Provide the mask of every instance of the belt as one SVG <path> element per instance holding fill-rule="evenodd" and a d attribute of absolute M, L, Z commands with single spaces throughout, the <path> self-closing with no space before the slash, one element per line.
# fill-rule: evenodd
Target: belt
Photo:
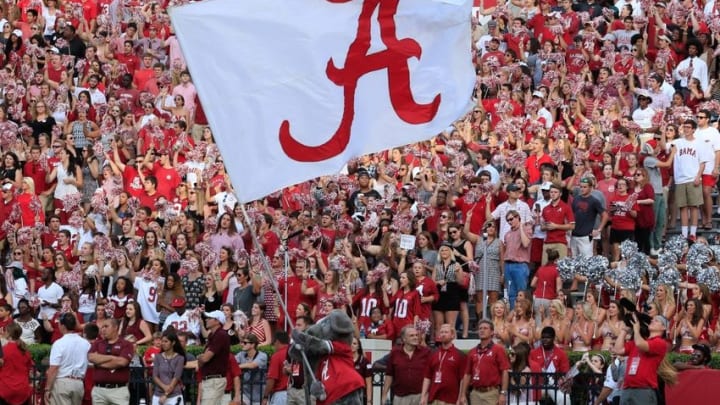
<path fill-rule="evenodd" d="M 64 377 L 58 377 L 58 379 L 63 379 L 80 380 L 80 381 L 84 380 L 84 377 L 66 376 Z"/>
<path fill-rule="evenodd" d="M 226 377 L 220 374 L 213 374 L 211 375 L 203 376 L 202 379 L 204 381 L 209 379 L 218 378 L 224 378 Z"/>
<path fill-rule="evenodd" d="M 118 388 L 125 387 L 128 385 L 125 383 L 95 383 L 94 385 L 95 387 L 106 388 Z"/>
<path fill-rule="evenodd" d="M 473 390 L 480 392 L 487 392 L 497 390 L 501 389 L 500 388 L 499 386 L 486 386 L 484 387 L 473 387 Z"/>
<path fill-rule="evenodd" d="M 511 264 L 527 264 L 527 262 L 522 262 L 509 260 L 505 260 L 504 263 Z"/>
<path fill-rule="evenodd" d="M 581 235 L 571 234 L 572 237 L 580 238 L 585 237 L 591 236 L 591 234 L 583 235 Z"/>

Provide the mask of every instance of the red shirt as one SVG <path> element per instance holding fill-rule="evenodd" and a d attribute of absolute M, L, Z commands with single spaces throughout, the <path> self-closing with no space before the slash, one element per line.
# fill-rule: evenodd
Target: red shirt
<path fill-rule="evenodd" d="M 611 213 L 611 228 L 617 230 L 622 230 L 631 231 L 635 229 L 635 219 L 630 215 L 628 211 L 615 209 L 613 208 L 613 204 L 618 203 L 622 204 L 627 201 L 629 195 L 621 196 L 616 193 L 612 195 L 612 196 L 609 202 L 608 209 Z M 637 204 L 633 204 L 632 210 L 637 211 L 638 209 Z"/>
<path fill-rule="evenodd" d="M 625 343 L 625 352 L 628 357 L 623 388 L 658 388 L 657 371 L 669 348 L 668 343 L 662 337 L 658 336 L 647 339 L 648 347 L 648 352 L 641 352 L 637 347 L 634 341 L 629 341 Z"/>
<path fill-rule="evenodd" d="M 554 346 L 552 350 L 546 352 L 544 348 L 541 346 L 531 350 L 529 359 L 530 365 L 533 372 L 545 372 L 550 366 L 552 364 L 556 373 L 566 373 L 570 368 L 568 356 L 564 350 L 556 346 Z"/>
<path fill-rule="evenodd" d="M 547 222 L 551 222 L 555 224 L 569 224 L 575 222 L 574 215 L 571 208 L 565 202 L 558 200 L 557 204 L 553 205 L 552 203 L 545 207 L 542 212 L 542 218 Z M 545 243 L 558 243 L 567 244 L 567 231 L 556 229 L 554 230 L 547 230 L 546 233 Z"/>
<path fill-rule="evenodd" d="M 429 297 L 433 297 L 433 302 L 420 303 L 420 310 L 418 314 L 420 320 L 430 320 L 432 313 L 432 303 L 437 301 L 439 298 L 439 294 L 436 283 L 428 277 L 424 277 L 422 280 L 417 282 L 416 290 L 421 298 Z"/>
<path fill-rule="evenodd" d="M 498 345 L 491 342 L 486 348 L 479 345 L 472 349 L 468 354 L 468 359 L 466 365 L 465 374 L 470 376 L 470 383 L 473 388 L 498 387 L 501 385 L 503 372 L 510 369 L 510 364 L 508 358 L 502 345 Z"/>
<path fill-rule="evenodd" d="M 416 290 L 405 292 L 401 289 L 392 297 L 391 302 L 394 307 L 392 323 L 394 329 L 398 334 L 404 326 L 414 324 L 414 317 L 420 314 L 421 310 L 420 305 L 420 296 Z"/>
<path fill-rule="evenodd" d="M 540 167 L 543 163 L 553 164 L 552 157 L 544 153 L 539 157 L 535 154 L 530 155 L 527 159 L 525 165 L 528 176 L 528 184 L 534 184 L 539 182 L 541 178 L 541 174 Z"/>
<path fill-rule="evenodd" d="M 283 370 L 285 361 L 287 357 L 288 346 L 286 344 L 271 356 L 269 366 L 267 372 L 267 380 L 271 379 L 275 380 L 272 393 L 287 390 L 288 384 L 288 377 Z"/>
<path fill-rule="evenodd" d="M 429 348 L 422 346 L 416 347 L 411 357 L 404 351 L 403 345 L 394 346 L 389 356 L 385 374 L 393 377 L 391 388 L 394 396 L 404 396 L 417 394 L 421 393 L 423 379 L 432 354 Z"/>
<path fill-rule="evenodd" d="M 109 344 L 107 340 L 103 339 L 98 339 L 92 343 L 89 353 L 109 354 L 127 359 L 129 363 L 135 354 L 134 346 L 129 342 L 119 337 L 113 344 Z M 98 367 L 94 368 L 94 383 L 99 384 L 128 384 L 130 372 L 129 366 L 115 369 L 109 369 Z M 111 346 L 109 353 L 107 351 L 108 346 Z"/>
<path fill-rule="evenodd" d="M 173 168 L 165 168 L 158 162 L 154 162 L 153 173 L 158 180 L 157 189 L 158 194 L 165 197 L 168 201 L 172 201 L 175 195 L 175 190 L 181 182 L 181 179 L 177 171 Z"/>
<path fill-rule="evenodd" d="M 43 192 L 47 189 L 47 185 L 45 179 L 47 171 L 43 169 L 41 163 L 32 161 L 27 161 L 23 168 L 23 175 L 27 177 L 31 177 L 34 181 L 35 189 L 35 193 L 38 195 Z"/>
<path fill-rule="evenodd" d="M 557 298 L 556 283 L 559 273 L 556 264 L 548 264 L 539 268 L 536 273 L 537 281 L 534 294 L 535 298 L 542 298 L 550 300 Z"/>
<path fill-rule="evenodd" d="M 241 371 L 237 362 L 237 361 L 232 353 L 229 353 L 228 358 L 228 362 L 229 366 L 228 371 L 226 375 L 226 385 L 225 392 L 232 392 L 234 388 L 234 383 L 233 381 L 235 377 L 241 377 Z"/>
<path fill-rule="evenodd" d="M 446 350 L 441 347 L 431 355 L 429 366 L 426 369 L 425 378 L 430 380 L 429 403 L 436 400 L 448 403 L 456 404 L 459 394 L 459 386 L 458 381 L 462 380 L 466 366 L 467 357 L 453 345 Z"/>
<path fill-rule="evenodd" d="M 383 314 L 387 314 L 387 309 L 384 304 L 382 294 L 379 292 L 374 293 L 367 292 L 364 288 L 354 296 L 352 305 L 355 309 L 358 320 L 360 326 L 364 326 L 366 330 L 370 328 L 371 322 L 370 316 L 372 310 L 376 307 L 380 307 Z"/>
<path fill-rule="evenodd" d="M 342 342 L 336 341 L 331 341 L 332 351 L 329 355 L 322 359 L 318 365 L 316 375 L 317 379 L 323 383 L 326 391 L 326 399 L 323 401 L 317 400 L 317 405 L 328 405 L 333 404 L 346 395 L 358 389 L 365 387 L 365 381 L 355 370 L 352 354 L 350 346 Z M 282 356 L 282 361 L 286 358 Z"/>

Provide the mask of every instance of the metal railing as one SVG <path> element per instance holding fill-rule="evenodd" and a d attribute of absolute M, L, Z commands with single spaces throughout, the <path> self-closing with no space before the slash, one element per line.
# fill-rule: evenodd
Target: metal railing
<path fill-rule="evenodd" d="M 603 387 L 604 375 L 591 373 L 581 373 L 577 375 L 570 381 L 566 381 L 564 373 L 533 373 L 511 372 L 509 376 L 508 395 L 507 405 L 520 405 L 542 403 L 544 398 L 550 399 L 546 402 L 560 405 L 581 404 L 585 405 L 594 402 Z"/>
<path fill-rule="evenodd" d="M 595 400 L 603 385 L 603 374 L 580 374 L 573 379 L 572 383 L 563 384 L 564 374 L 554 373 L 523 373 L 511 372 L 508 390 L 508 405 L 517 405 L 536 404 L 543 398 L 549 398 L 556 404 L 587 404 Z M 140 366 L 131 366 L 128 387 L 131 396 L 130 405 L 140 405 L 142 398 L 148 404 L 152 403 L 152 377 L 149 373 L 150 369 Z M 266 370 L 264 369 L 244 370 L 241 379 L 241 390 L 244 402 L 250 404 L 259 404 L 262 399 L 262 394 L 265 387 Z M 30 379 L 33 389 L 33 396 L 30 403 L 39 405 L 43 404 L 43 396 L 45 385 L 47 365 L 37 365 L 31 374 Z M 184 399 L 188 403 L 196 403 L 198 392 L 198 382 L 196 373 L 192 370 L 185 370 L 182 377 Z M 372 384 L 377 394 L 382 389 L 385 375 L 383 370 L 373 370 Z M 379 403 L 379 395 L 376 395 L 375 403 Z"/>

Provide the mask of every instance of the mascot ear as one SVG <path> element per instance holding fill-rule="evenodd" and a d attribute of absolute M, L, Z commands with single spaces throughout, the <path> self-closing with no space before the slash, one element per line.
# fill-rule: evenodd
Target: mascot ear
<path fill-rule="evenodd" d="M 354 327 L 351 319 L 347 315 L 344 311 L 338 310 L 333 310 L 328 316 L 330 327 L 334 335 L 339 336 L 343 336 L 350 335 L 354 333 Z"/>

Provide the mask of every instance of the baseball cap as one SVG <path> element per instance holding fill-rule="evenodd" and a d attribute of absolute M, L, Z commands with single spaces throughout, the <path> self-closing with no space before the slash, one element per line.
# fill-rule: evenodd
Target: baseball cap
<path fill-rule="evenodd" d="M 533 98 L 534 97 L 544 98 L 545 96 L 546 95 L 542 92 L 538 90 L 534 91 L 532 94 Z"/>
<path fill-rule="evenodd" d="M 551 187 L 551 183 L 547 182 L 548 183 L 544 183 L 540 186 L 540 190 L 543 191 L 549 191 Z"/>
<path fill-rule="evenodd" d="M 12 183 L 7 183 L 3 185 L 2 188 L 3 191 L 12 191 L 13 189 L 14 188 Z"/>
<path fill-rule="evenodd" d="M 511 192 L 515 191 L 519 191 L 519 187 L 516 184 L 512 183 L 506 187 L 506 191 Z"/>
<path fill-rule="evenodd" d="M 497 22 L 495 20 L 491 20 L 487 23 L 488 27 L 497 27 Z"/>
<path fill-rule="evenodd" d="M 609 33 L 603 37 L 603 41 L 610 41 L 614 42 L 616 41 L 616 37 L 613 34 Z"/>
<path fill-rule="evenodd" d="M 218 321 L 223 324 L 226 322 L 225 317 L 222 311 L 217 310 L 208 313 L 204 313 L 205 317 L 214 319 Z"/>
<path fill-rule="evenodd" d="M 22 38 L 23 35 L 21 30 L 17 29 L 16 29 L 12 31 L 12 34 L 16 35 L 18 38 Z"/>
<path fill-rule="evenodd" d="M 592 181 L 591 179 L 587 177 L 583 177 L 582 179 L 581 177 L 580 183 L 585 184 L 587 184 L 592 185 Z"/>
<path fill-rule="evenodd" d="M 369 172 L 365 169 L 361 169 L 357 171 L 356 175 L 359 177 L 365 176 L 370 177 Z"/>
<path fill-rule="evenodd" d="M 186 305 L 186 301 L 185 299 L 181 297 L 176 297 L 178 298 L 174 298 L 171 303 L 171 307 L 176 308 L 182 307 Z"/>
<path fill-rule="evenodd" d="M 646 155 L 650 155 L 654 154 L 654 151 L 657 146 L 657 141 L 653 140 L 650 140 L 643 144 L 641 150 L 641 154 Z"/>

